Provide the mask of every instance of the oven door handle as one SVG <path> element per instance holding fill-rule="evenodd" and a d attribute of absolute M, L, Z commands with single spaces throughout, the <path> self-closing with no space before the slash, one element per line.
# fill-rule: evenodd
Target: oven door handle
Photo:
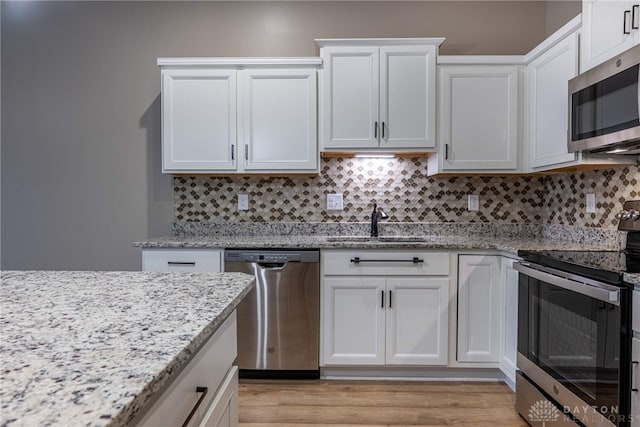
<path fill-rule="evenodd" d="M 521 262 L 515 262 L 514 269 L 523 274 L 556 286 L 585 295 L 610 304 L 620 306 L 620 293 L 619 289 L 613 286 L 598 282 L 590 282 L 593 284 L 588 284 L 562 277 L 543 271 L 531 267 L 529 263 Z"/>

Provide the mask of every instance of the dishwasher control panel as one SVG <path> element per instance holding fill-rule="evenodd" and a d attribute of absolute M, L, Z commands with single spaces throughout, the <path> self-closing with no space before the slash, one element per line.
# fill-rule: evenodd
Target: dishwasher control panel
<path fill-rule="evenodd" d="M 290 252 L 286 251 L 262 251 L 240 250 L 225 250 L 225 262 L 237 262 L 260 263 L 276 263 L 299 262 L 319 262 L 319 255 L 318 251 L 294 251 Z"/>

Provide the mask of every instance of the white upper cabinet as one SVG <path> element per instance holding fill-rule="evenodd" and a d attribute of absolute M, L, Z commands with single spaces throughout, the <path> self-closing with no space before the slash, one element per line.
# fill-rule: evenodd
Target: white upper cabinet
<path fill-rule="evenodd" d="M 320 46 L 324 65 L 321 82 L 321 137 L 322 149 L 329 151 L 373 149 L 394 150 L 426 150 L 435 148 L 435 120 L 436 62 L 437 48 L 444 39 L 387 39 L 315 40 Z"/>
<path fill-rule="evenodd" d="M 636 162 L 629 156 L 602 156 L 571 152 L 567 150 L 568 130 L 568 81 L 578 75 L 580 26 L 582 17 L 577 16 L 544 41 L 525 56 L 526 65 L 525 80 L 524 115 L 525 123 L 524 142 L 526 171 L 537 172 L 562 168 L 581 166 L 628 164 Z"/>
<path fill-rule="evenodd" d="M 428 171 L 430 175 L 444 171 L 490 171 L 515 171 L 518 167 L 519 115 L 519 76 L 521 65 L 489 65 L 461 64 L 461 65 L 439 65 L 439 111 L 439 155 L 430 157 Z"/>
<path fill-rule="evenodd" d="M 568 123 L 568 81 L 578 74 L 578 33 L 574 32 L 540 55 L 527 65 L 526 74 L 526 91 L 527 101 L 525 105 L 527 125 L 527 132 L 526 139 L 529 147 L 530 165 L 534 170 L 577 160 L 577 153 L 569 153 L 567 149 Z"/>
<path fill-rule="evenodd" d="M 241 93 L 240 104 L 240 137 L 244 151 L 244 171 L 295 170 L 305 171 L 314 170 L 318 167 L 318 154 L 316 136 L 316 69 L 288 69 L 280 70 L 263 69 L 255 70 L 240 70 Z"/>
<path fill-rule="evenodd" d="M 317 67 L 322 63 L 320 58 L 158 58 L 162 70 L 163 173 L 317 173 L 319 169 L 317 137 Z"/>
<path fill-rule="evenodd" d="M 580 71 L 584 72 L 620 53 L 640 43 L 640 0 L 631 1 L 609 0 L 583 0 L 582 14 L 583 26 L 581 41 Z"/>
<path fill-rule="evenodd" d="M 202 172 L 212 170 L 230 171 L 237 169 L 233 151 L 236 143 L 236 70 L 192 69 L 169 69 L 162 72 L 163 172 L 168 173 L 184 171 Z"/>

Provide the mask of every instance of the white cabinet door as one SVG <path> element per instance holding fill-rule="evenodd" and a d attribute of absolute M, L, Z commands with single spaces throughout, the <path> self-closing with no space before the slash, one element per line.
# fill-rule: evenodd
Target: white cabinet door
<path fill-rule="evenodd" d="M 461 362 L 498 362 L 499 356 L 500 310 L 500 269 L 498 256 L 459 255 L 458 290 L 458 325 L 457 348 L 457 360 Z"/>
<path fill-rule="evenodd" d="M 324 148 L 378 148 L 379 117 L 379 48 L 375 46 L 363 46 L 361 47 L 329 47 L 323 48 L 324 69 L 323 76 L 323 108 L 322 141 Z"/>
<path fill-rule="evenodd" d="M 530 63 L 527 67 L 526 73 L 528 101 L 526 105 L 528 125 L 527 140 L 530 145 L 530 166 L 535 169 L 577 160 L 577 153 L 568 153 L 567 146 L 568 124 L 568 80 L 578 75 L 578 35 L 576 31 L 564 39 Z"/>
<path fill-rule="evenodd" d="M 233 427 L 238 426 L 239 419 L 238 412 L 238 366 L 232 366 L 225 379 L 220 387 L 217 391 L 216 396 L 209 407 L 202 416 L 202 420 L 198 427 Z"/>
<path fill-rule="evenodd" d="M 387 278 L 388 300 L 386 314 L 386 365 L 447 365 L 448 326 L 449 280 L 445 278 L 422 278 Z"/>
<path fill-rule="evenodd" d="M 637 44 L 640 40 L 639 22 L 640 18 L 640 1 L 598 0 L 583 0 L 583 10 L 582 14 L 583 26 L 581 41 L 580 71 L 584 72 Z M 635 11 L 635 23 L 632 20 Z"/>
<path fill-rule="evenodd" d="M 631 413 L 633 417 L 631 424 L 632 427 L 640 427 L 640 390 L 640 366 L 640 338 L 634 337 L 632 341 L 632 374 L 631 387 L 637 391 L 632 391 L 631 396 Z"/>
<path fill-rule="evenodd" d="M 199 70 L 169 69 L 162 71 L 162 122 L 163 172 L 174 173 L 193 171 L 224 170 L 236 170 L 234 151 L 236 141 L 236 70 Z"/>
<path fill-rule="evenodd" d="M 292 171 L 315 171 L 318 167 L 318 153 L 316 135 L 316 69 L 264 69 L 262 70 L 240 70 L 240 140 L 243 144 L 244 170 L 251 171 L 287 170 Z"/>
<path fill-rule="evenodd" d="M 508 170 L 517 168 L 518 122 L 518 66 L 490 65 L 448 65 L 440 67 L 439 81 L 440 149 L 444 157 L 442 169 L 447 170 Z"/>
<path fill-rule="evenodd" d="M 517 343 L 518 303 L 518 273 L 513 267 L 513 263 L 517 261 L 510 258 L 502 257 L 501 262 L 501 299 L 500 307 L 502 312 L 501 316 L 499 366 L 501 370 L 509 380 L 512 386 L 515 386 Z"/>
<path fill-rule="evenodd" d="M 330 365 L 383 365 L 385 361 L 385 315 L 384 304 L 385 280 L 368 277 L 324 277 L 323 314 L 323 341 L 324 363 Z"/>
<path fill-rule="evenodd" d="M 422 148 L 435 147 L 435 107 L 436 79 L 435 72 L 436 46 L 382 46 L 380 52 L 380 148 Z"/>

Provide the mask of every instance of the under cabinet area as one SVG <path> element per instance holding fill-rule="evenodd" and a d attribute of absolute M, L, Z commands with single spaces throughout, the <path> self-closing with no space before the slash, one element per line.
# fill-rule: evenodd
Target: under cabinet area
<path fill-rule="evenodd" d="M 448 355 L 449 256 L 447 252 L 409 251 L 343 250 L 328 250 L 323 252 L 322 331 L 322 352 L 325 366 L 406 365 L 447 365 Z"/>
<path fill-rule="evenodd" d="M 238 405 L 237 401 L 238 385 L 238 368 L 232 365 L 237 353 L 237 329 L 236 312 L 234 311 L 193 357 L 190 361 L 147 410 L 142 412 L 134 421 L 133 425 L 143 427 L 176 426 L 180 425 L 205 427 L 238 426 Z"/>
<path fill-rule="evenodd" d="M 226 174 L 245 173 L 317 173 L 319 169 L 317 137 L 317 69 L 322 61 L 318 58 L 158 58 L 158 64 L 162 69 L 162 152 L 164 173 L 222 173 Z"/>
<path fill-rule="evenodd" d="M 445 39 L 359 39 L 317 40 L 323 60 L 320 109 L 321 117 L 321 149 L 328 151 L 378 149 L 401 150 L 406 149 L 419 150 L 435 148 L 436 86 L 436 60 L 437 48 Z"/>

